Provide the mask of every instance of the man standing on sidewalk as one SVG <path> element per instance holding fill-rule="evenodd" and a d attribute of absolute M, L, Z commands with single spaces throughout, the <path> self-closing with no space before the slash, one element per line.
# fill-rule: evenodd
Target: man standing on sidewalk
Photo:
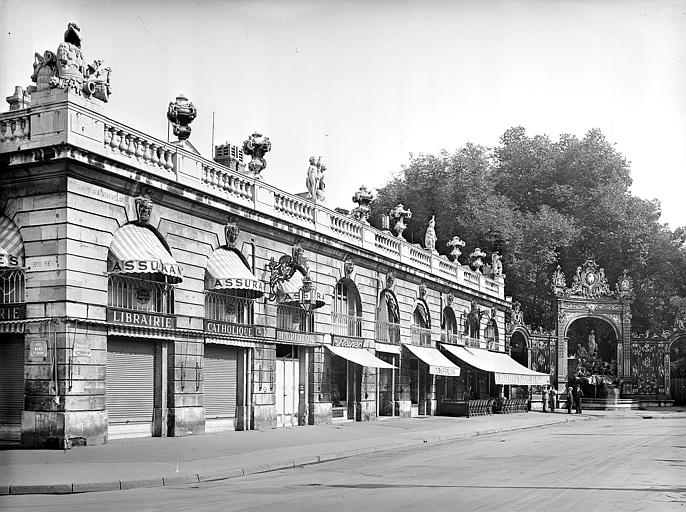
<path fill-rule="evenodd" d="M 568 385 L 566 391 L 566 397 L 567 413 L 570 414 L 572 413 L 572 407 L 574 402 L 574 398 L 573 387 L 570 385 Z"/>
<path fill-rule="evenodd" d="M 547 408 L 550 397 L 548 387 L 547 385 L 543 387 L 542 394 L 542 410 L 543 412 L 547 412 Z"/>
<path fill-rule="evenodd" d="M 582 413 L 581 400 L 583 396 L 583 392 L 581 389 L 579 384 L 577 384 L 574 390 L 574 401 L 577 415 Z"/>

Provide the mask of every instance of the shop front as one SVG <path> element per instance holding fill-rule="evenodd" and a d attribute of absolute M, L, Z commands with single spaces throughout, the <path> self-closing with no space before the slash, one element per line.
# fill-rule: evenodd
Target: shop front
<path fill-rule="evenodd" d="M 527 408 L 527 400 L 520 398 L 505 398 L 511 394 L 505 388 L 519 386 L 546 385 L 550 383 L 550 375 L 534 371 L 518 363 L 507 354 L 477 348 L 446 344 L 442 344 L 443 349 L 462 366 L 464 391 L 463 399 L 456 402 L 452 412 L 459 415 L 489 414 L 493 412 L 525 412 Z"/>
<path fill-rule="evenodd" d="M 209 257 L 205 275 L 205 292 L 204 347 L 202 389 L 202 398 L 205 414 L 205 432 L 227 430 L 247 430 L 251 428 L 251 392 L 250 383 L 252 352 L 257 343 L 274 341 L 274 328 L 255 324 L 255 301 L 264 295 L 264 284 L 252 272 L 246 258 L 235 246 L 239 230 L 233 223 L 225 226 L 226 244 L 216 249 Z"/>
<path fill-rule="evenodd" d="M 439 392 L 443 378 L 460 378 L 460 368 L 442 354 L 438 349 L 431 347 L 423 347 L 412 345 L 403 345 L 406 356 L 405 361 L 409 362 L 411 379 L 410 391 L 412 404 L 417 403 L 417 414 L 422 415 L 435 415 L 438 411 Z"/>
<path fill-rule="evenodd" d="M 22 413 L 24 409 L 24 323 L 26 315 L 25 297 L 24 244 L 18 229 L 12 221 L 3 216 L 0 220 L 0 440 L 9 441 L 20 441 L 21 433 Z"/>
<path fill-rule="evenodd" d="M 367 421 L 374 418 L 376 414 L 376 373 L 378 369 L 395 369 L 393 365 L 380 359 L 364 348 L 364 340 L 340 336 L 332 335 L 331 345 L 325 345 L 329 352 L 328 365 L 330 373 L 330 383 L 333 421 L 344 420 Z"/>
<path fill-rule="evenodd" d="M 106 406 L 108 414 L 108 438 L 152 436 L 167 436 L 168 353 L 176 338 L 175 285 L 181 281 L 182 269 L 172 256 L 163 238 L 148 223 L 152 204 L 147 200 L 139 198 L 136 203 L 140 221 L 123 225 L 115 234 L 108 254 L 108 297 L 107 320 L 108 327 L 106 369 Z"/>

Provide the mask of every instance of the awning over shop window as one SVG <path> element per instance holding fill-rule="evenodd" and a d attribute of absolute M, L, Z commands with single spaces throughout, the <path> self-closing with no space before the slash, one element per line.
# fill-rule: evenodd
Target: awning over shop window
<path fill-rule="evenodd" d="M 24 266 L 24 247 L 21 235 L 17 227 L 11 220 L 4 216 L 0 216 L 0 268 L 15 268 Z"/>
<path fill-rule="evenodd" d="M 385 368 L 392 369 L 396 367 L 376 357 L 367 350 L 363 349 L 325 345 L 332 353 L 362 366 L 374 368 Z"/>
<path fill-rule="evenodd" d="M 206 270 L 209 275 L 207 283 L 207 289 L 216 291 L 221 290 L 234 290 L 243 292 L 250 298 L 260 298 L 264 293 L 264 283 L 256 277 L 246 265 L 238 253 L 223 247 L 214 251 L 209 259 Z"/>
<path fill-rule="evenodd" d="M 547 374 L 536 372 L 525 367 L 513 360 L 508 354 L 492 352 L 486 350 L 452 345 L 442 344 L 443 348 L 467 364 L 481 370 L 494 373 L 495 377 L 495 384 L 512 385 L 545 385 L 550 384 L 550 376 Z"/>
<path fill-rule="evenodd" d="M 280 304 L 296 306 L 300 306 L 300 291 L 303 285 L 303 276 L 298 270 L 293 275 L 289 280 L 281 282 L 277 285 L 277 302 Z M 316 297 L 313 301 L 312 309 L 317 309 L 321 307 L 325 304 L 322 294 L 315 291 Z M 313 282 L 313 287 L 316 285 Z"/>
<path fill-rule="evenodd" d="M 172 282 L 180 282 L 182 278 L 182 270 L 180 266 L 166 249 L 154 232 L 146 227 L 135 224 L 128 224 L 121 227 L 116 233 L 110 248 L 110 252 L 108 264 L 110 272 L 124 274 L 163 274 L 170 277 Z"/>
<path fill-rule="evenodd" d="M 410 352 L 429 366 L 429 373 L 434 375 L 453 376 L 460 376 L 460 368 L 444 356 L 438 349 L 427 347 L 421 347 L 409 345 L 404 345 Z"/>

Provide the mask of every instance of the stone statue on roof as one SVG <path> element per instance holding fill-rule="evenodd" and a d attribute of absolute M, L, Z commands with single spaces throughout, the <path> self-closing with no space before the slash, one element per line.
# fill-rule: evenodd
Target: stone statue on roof
<path fill-rule="evenodd" d="M 433 254 L 438 254 L 435 248 L 437 238 L 435 230 L 435 215 L 432 215 L 426 230 L 424 244 L 425 242 L 425 248 Z"/>

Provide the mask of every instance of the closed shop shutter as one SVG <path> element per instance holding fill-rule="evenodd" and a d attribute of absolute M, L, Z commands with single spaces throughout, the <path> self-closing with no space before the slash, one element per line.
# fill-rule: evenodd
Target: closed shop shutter
<path fill-rule="evenodd" d="M 11 426 L 21 425 L 22 413 L 24 406 L 24 342 L 22 336 L 0 336 L 0 424 Z"/>
<path fill-rule="evenodd" d="M 154 407 L 154 342 L 139 340 L 135 341 L 125 340 L 108 340 L 107 349 L 106 394 L 106 401 L 110 423 L 145 422 L 152 422 Z"/>
<path fill-rule="evenodd" d="M 207 344 L 205 346 L 203 399 L 206 414 L 206 418 L 232 418 L 236 416 L 237 394 L 237 348 Z"/>

